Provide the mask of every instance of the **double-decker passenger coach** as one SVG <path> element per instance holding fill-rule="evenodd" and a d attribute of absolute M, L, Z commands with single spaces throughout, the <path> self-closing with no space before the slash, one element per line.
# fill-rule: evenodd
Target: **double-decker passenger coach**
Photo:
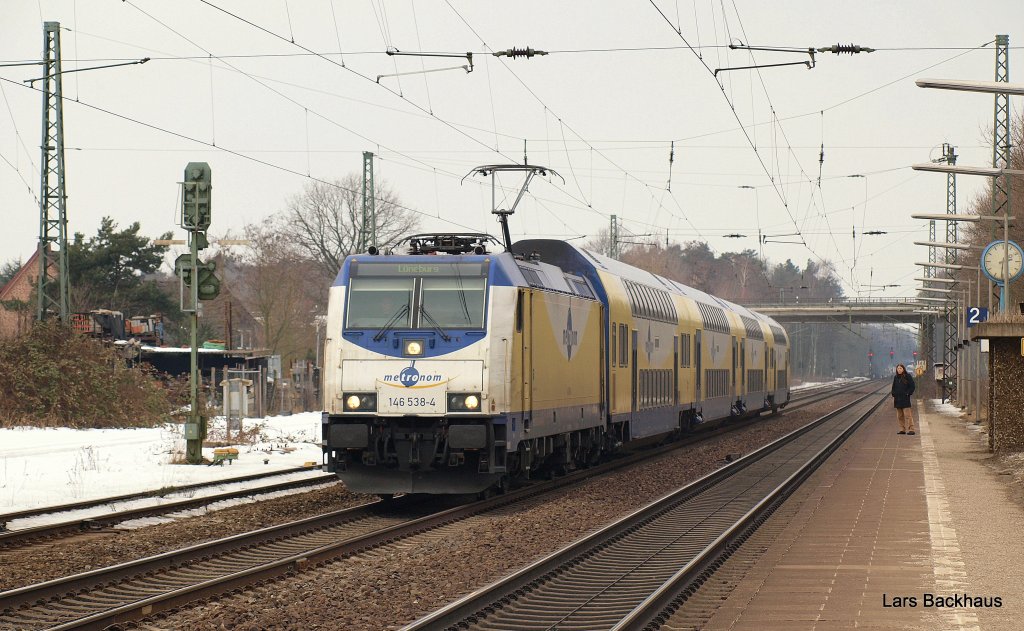
<path fill-rule="evenodd" d="M 387 256 L 375 252 L 347 257 L 331 291 L 325 348 L 323 442 L 325 468 L 338 474 L 352 491 L 388 495 L 396 493 L 469 493 L 504 487 L 512 480 L 589 465 L 625 444 L 683 434 L 702 425 L 778 409 L 788 402 L 788 340 L 782 327 L 769 318 L 675 282 L 558 240 L 525 240 L 506 248 L 486 234 L 446 234 L 409 237 Z"/>

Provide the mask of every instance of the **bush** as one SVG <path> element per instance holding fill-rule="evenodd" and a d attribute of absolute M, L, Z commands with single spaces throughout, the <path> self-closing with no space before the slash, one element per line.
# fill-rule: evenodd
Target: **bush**
<path fill-rule="evenodd" d="M 167 394 L 147 368 L 128 366 L 115 348 L 78 334 L 55 322 L 36 323 L 29 335 L 0 343 L 0 426 L 56 426 L 80 428 L 127 427 L 152 427 L 168 421 L 169 404 Z"/>

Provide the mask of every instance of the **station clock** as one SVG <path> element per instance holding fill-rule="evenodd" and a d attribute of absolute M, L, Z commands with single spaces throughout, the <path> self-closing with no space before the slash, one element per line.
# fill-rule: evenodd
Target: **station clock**
<path fill-rule="evenodd" d="M 985 247 L 981 256 L 982 272 L 994 283 L 1003 284 L 1004 257 L 1008 257 L 1008 273 L 1011 281 L 1016 280 L 1024 270 L 1024 248 L 1012 241 L 1008 241 L 1008 247 L 1004 247 L 1004 242 L 1000 240 L 992 242 Z"/>

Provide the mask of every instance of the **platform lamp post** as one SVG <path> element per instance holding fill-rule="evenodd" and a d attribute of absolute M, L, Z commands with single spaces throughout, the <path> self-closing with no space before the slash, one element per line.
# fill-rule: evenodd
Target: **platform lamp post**
<path fill-rule="evenodd" d="M 956 375 L 957 384 L 958 402 L 966 405 L 973 415 L 978 413 L 978 403 L 980 399 L 980 347 L 976 344 L 978 352 L 972 354 L 968 332 L 967 341 L 960 336 L 960 322 L 967 320 L 970 316 L 966 315 L 968 311 L 966 305 L 970 298 L 972 282 L 968 280 L 968 289 L 935 288 L 923 287 L 916 288 L 920 292 L 955 294 L 959 295 L 955 298 L 958 314 L 956 320 L 958 328 L 957 339 L 958 357 L 957 361 L 958 367 L 963 366 L 965 370 L 957 370 Z M 925 300 L 941 300 L 952 301 L 951 297 L 944 298 L 918 297 Z"/>
<path fill-rule="evenodd" d="M 1004 80 L 990 81 L 962 80 L 925 78 L 915 81 L 917 87 L 971 92 L 996 95 L 996 121 L 993 163 L 999 165 L 1001 150 L 1003 166 L 1009 166 L 1009 120 L 1009 95 L 1024 96 L 1024 83 L 1009 83 L 1008 78 L 1008 60 L 1005 56 L 1005 52 L 1008 48 L 1008 36 L 999 34 L 997 41 L 996 78 Z M 1000 297 L 1000 311 L 1005 311 L 1010 303 L 1010 276 L 1009 272 L 1010 244 L 1008 236 L 1008 227 L 1010 204 L 1009 194 L 1010 188 L 1007 184 L 1005 201 L 1002 278 Z M 995 178 L 1024 175 L 1024 171 L 1004 168 L 968 167 L 949 165 L 933 165 L 940 168 L 925 168 L 929 165 L 913 165 L 913 170 L 933 171 L 987 176 Z M 1000 134 L 1004 134 L 1005 146 L 1000 144 Z M 1004 53 L 1001 61 L 1000 47 Z M 998 191 L 994 186 L 993 195 Z M 993 179 L 994 184 L 999 180 Z"/>
<path fill-rule="evenodd" d="M 945 312 L 946 316 L 945 321 L 943 364 L 943 373 L 941 400 L 945 401 L 952 398 L 953 386 L 951 379 L 959 379 L 959 358 L 954 340 L 958 344 L 961 339 L 959 315 L 955 309 L 951 310 L 947 307 Z M 933 262 L 918 262 L 917 265 L 948 270 L 959 270 L 964 269 L 964 265 Z M 912 215 L 916 218 L 934 218 L 959 217 L 959 215 L 932 215 L 926 216 Z M 949 279 L 942 282 L 956 283 L 955 279 Z M 918 300 L 930 300 L 925 297 Z M 967 217 L 975 217 L 970 215 L 963 215 Z M 932 277 L 927 280 L 937 280 Z"/>
<path fill-rule="evenodd" d="M 968 370 L 974 373 L 974 399 L 976 419 L 980 419 L 981 373 L 981 352 L 979 344 L 973 354 L 969 359 Z M 964 251 L 974 250 L 979 251 L 984 249 L 980 246 L 945 242 L 915 241 L 914 244 L 930 247 L 952 249 Z M 977 309 L 981 308 L 980 294 L 981 284 L 981 265 L 975 267 L 969 266 L 961 266 L 962 269 L 975 269 L 977 274 L 975 283 L 976 289 L 975 293 Z M 915 279 L 926 283 L 930 281 L 935 282 L 955 284 L 956 279 L 940 279 L 935 277 Z M 971 280 L 967 278 L 969 299 Z M 922 291 L 936 291 L 931 288 L 923 287 Z M 971 397 L 969 390 L 967 396 L 970 401 Z"/>
<path fill-rule="evenodd" d="M 976 282 L 976 299 L 980 306 L 980 266 L 973 266 L 957 264 L 933 263 L 917 262 L 923 267 L 930 267 L 944 269 L 951 271 L 972 270 L 978 272 L 978 278 Z M 975 392 L 976 401 L 980 401 L 980 374 L 981 370 L 980 345 L 977 353 L 975 375 L 976 375 Z M 964 338 L 960 333 L 960 327 L 966 325 L 966 319 L 964 315 L 964 310 L 958 309 L 959 313 L 955 319 L 956 325 L 956 339 L 961 342 Z M 956 280 L 952 279 L 927 278 L 922 280 L 954 284 Z M 944 378 L 943 385 L 943 400 L 949 398 L 948 383 Z M 968 278 L 968 290 L 964 294 L 965 307 L 970 297 L 970 288 L 971 282 Z M 923 291 L 939 292 L 944 290 L 934 288 L 922 288 Z M 944 218 L 948 217 L 952 220 L 960 215 L 943 215 L 935 217 Z M 941 299 L 930 299 L 922 297 L 918 300 L 935 301 L 941 301 Z M 985 216 L 967 215 L 967 217 L 974 217 L 980 221 Z M 929 216 L 911 215 L 915 218 L 932 218 Z M 959 290 L 949 289 L 944 291 L 952 293 Z M 957 249 L 969 248 L 972 246 L 962 246 Z M 955 375 L 959 380 L 959 369 Z"/>
<path fill-rule="evenodd" d="M 1009 266 L 1011 247 L 1008 231 L 1009 221 L 1016 219 L 1010 216 L 1008 211 L 1002 215 L 955 215 L 951 214 L 939 215 L 912 215 L 913 218 L 942 219 L 949 221 L 977 221 L 986 220 L 1003 221 L 1003 252 L 1000 291 L 999 311 L 1005 311 L 1010 303 L 1010 280 Z M 1006 169 L 990 167 L 984 167 L 925 163 L 912 165 L 912 170 L 970 175 L 978 175 L 996 178 L 1006 176 L 1024 176 L 1024 170 Z"/>

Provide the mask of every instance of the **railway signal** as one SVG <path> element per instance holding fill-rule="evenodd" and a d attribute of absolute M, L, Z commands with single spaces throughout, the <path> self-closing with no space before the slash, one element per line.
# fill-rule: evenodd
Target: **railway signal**
<path fill-rule="evenodd" d="M 180 294 L 181 310 L 190 314 L 191 328 L 191 377 L 190 381 L 191 403 L 188 421 L 185 425 L 186 459 L 190 464 L 202 464 L 202 443 L 207 433 L 207 418 L 199 408 L 198 393 L 199 380 L 198 359 L 198 319 L 201 301 L 215 299 L 219 293 L 221 283 L 215 274 L 215 262 L 202 262 L 197 254 L 209 245 L 206 233 L 212 218 L 211 202 L 212 198 L 212 170 L 206 162 L 189 162 L 185 168 L 182 189 L 181 227 L 189 232 L 189 253 L 179 256 L 175 262 L 175 272 L 180 280 Z"/>
<path fill-rule="evenodd" d="M 182 185 L 182 215 L 181 226 L 187 230 L 204 232 L 209 228 L 211 221 L 211 185 L 212 173 L 208 163 L 190 162 L 185 168 L 185 179 Z M 205 245 L 198 249 L 205 249 Z"/>

